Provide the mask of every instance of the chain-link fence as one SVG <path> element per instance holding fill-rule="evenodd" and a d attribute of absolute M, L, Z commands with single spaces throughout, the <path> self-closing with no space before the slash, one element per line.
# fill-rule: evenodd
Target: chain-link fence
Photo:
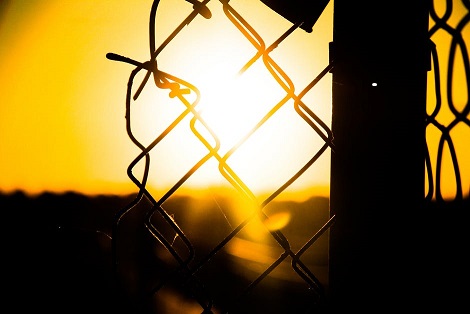
<path fill-rule="evenodd" d="M 128 167 L 128 174 L 139 190 L 137 197 L 116 216 L 112 238 L 114 267 L 121 289 L 130 306 L 144 312 L 167 313 L 292 313 L 313 312 L 324 308 L 328 289 L 328 230 L 336 217 L 330 217 L 328 199 L 314 198 L 305 202 L 281 201 L 277 198 L 297 180 L 328 150 L 333 148 L 333 135 L 327 123 L 320 119 L 313 106 L 304 102 L 304 96 L 333 69 L 333 64 L 328 64 L 298 93 L 292 80 L 272 55 L 273 51 L 302 25 L 294 24 L 272 43 L 267 43 L 252 25 L 227 1 L 219 0 L 225 17 L 255 50 L 238 73 L 242 79 L 258 64 L 268 73 L 279 95 L 277 100 L 265 107 L 246 131 L 226 149 L 221 149 L 225 144 L 198 106 L 204 96 L 196 86 L 184 78 L 166 72 L 158 66 L 159 54 L 175 41 L 184 27 L 191 27 L 191 21 L 210 17 L 209 0 L 199 2 L 192 0 L 193 10 L 158 48 L 155 44 L 155 26 L 159 1 L 154 1 L 150 12 L 150 60 L 142 62 L 110 53 L 107 58 L 128 63 L 135 66 L 129 78 L 126 102 L 126 125 L 129 137 L 141 151 Z M 441 44 L 432 46 L 432 79 L 428 92 L 436 97 L 428 97 L 427 132 L 427 201 L 442 200 L 442 171 L 448 154 L 455 181 L 455 199 L 463 200 L 470 170 L 464 165 L 469 135 L 469 60 L 466 45 L 468 39 L 469 1 L 445 1 L 444 9 L 436 10 L 437 3 L 430 11 L 430 37 L 433 42 L 438 33 L 446 33 L 450 42 L 447 67 L 442 67 Z M 318 139 L 319 144 L 306 161 L 299 165 L 278 187 L 263 197 L 257 194 L 232 161 L 267 124 L 287 112 L 294 113 L 297 123 L 306 126 L 305 130 Z M 172 145 L 184 145 L 170 135 L 182 128 L 203 148 L 194 154 L 194 162 L 177 178 L 172 186 L 158 197 L 148 188 L 154 162 L 165 151 L 165 141 L 173 141 Z M 146 92 L 167 94 L 166 100 L 152 105 L 171 108 L 174 116 L 148 144 L 139 140 L 134 131 L 133 108 L 145 88 Z M 231 193 L 229 197 L 215 194 L 186 196 L 179 194 L 187 182 L 207 167 L 215 167 Z M 451 21 L 456 6 L 460 8 L 459 17 Z M 282 144 L 272 139 L 270 144 L 282 148 Z M 270 157 L 265 157 L 262 164 L 270 164 Z M 440 134 L 436 144 L 434 140 L 436 131 Z M 224 102 L 232 96 L 225 95 Z M 446 110 L 451 114 L 443 116 Z M 442 87 L 446 81 L 445 92 Z"/>
<path fill-rule="evenodd" d="M 126 103 L 126 115 L 128 135 L 141 152 L 128 167 L 128 175 L 140 189 L 135 201 L 117 215 L 113 237 L 113 243 L 116 272 L 126 292 L 139 309 L 170 313 L 213 312 L 273 313 L 302 312 L 322 305 L 327 281 L 327 262 L 328 243 L 326 233 L 334 218 L 329 218 L 327 198 L 320 198 L 300 203 L 290 202 L 277 202 L 276 198 L 308 169 L 331 146 L 332 136 L 329 126 L 317 116 L 311 106 L 305 104 L 303 98 L 332 68 L 329 64 L 300 91 L 296 92 L 293 81 L 270 54 L 302 24 L 295 24 L 269 46 L 253 27 L 228 1 L 220 1 L 225 16 L 255 50 L 238 73 L 240 80 L 259 63 L 269 75 L 279 91 L 279 98 L 268 106 L 246 132 L 225 151 L 221 149 L 223 142 L 197 106 L 204 96 L 197 87 L 184 79 L 163 71 L 158 66 L 159 55 L 178 35 L 185 26 L 190 27 L 194 19 L 210 18 L 212 13 L 206 5 L 207 1 L 193 3 L 194 9 L 159 47 L 155 47 L 155 25 L 159 1 L 154 1 L 150 16 L 150 61 L 140 62 L 109 53 L 108 58 L 123 61 L 136 66 L 129 79 Z M 237 153 L 271 121 L 284 114 L 286 110 L 298 117 L 294 123 L 304 124 L 311 133 L 323 142 L 280 186 L 262 200 L 237 171 L 231 161 Z M 156 198 L 147 187 L 152 172 L 151 161 L 161 142 L 184 123 L 190 127 L 186 129 L 206 150 L 162 197 Z M 161 133 L 149 144 L 143 144 L 134 135 L 131 115 L 135 101 L 150 82 L 150 75 L 153 79 L 155 93 L 168 93 L 169 99 L 179 101 L 181 110 Z M 189 198 L 179 197 L 177 191 L 203 168 L 216 167 L 233 192 L 230 197 L 213 195 L 211 202 L 195 196 Z M 141 71 L 145 73 L 139 87 L 134 87 L 136 78 Z M 272 140 L 271 144 L 282 148 L 284 139 Z M 125 224 L 140 215 L 141 224 Z M 144 168 L 139 178 L 134 173 L 137 166 Z M 273 161 L 270 156 L 265 156 L 264 167 Z M 227 94 L 223 100 L 227 102 L 234 94 Z M 299 140 L 298 145 L 306 145 Z M 146 226 L 142 231 L 138 226 Z M 172 145 L 185 145 L 177 142 Z"/>
<path fill-rule="evenodd" d="M 426 196 L 427 200 L 447 201 L 452 200 L 460 203 L 464 197 L 469 197 L 470 189 L 470 170 L 469 166 L 470 154 L 469 150 L 470 126 L 469 114 L 470 110 L 470 68 L 468 46 L 470 39 L 470 1 L 433 1 L 430 10 L 430 26 L 429 33 L 431 41 L 431 68 L 428 79 L 428 100 L 426 122 L 427 148 L 426 164 L 427 176 L 427 191 Z"/>

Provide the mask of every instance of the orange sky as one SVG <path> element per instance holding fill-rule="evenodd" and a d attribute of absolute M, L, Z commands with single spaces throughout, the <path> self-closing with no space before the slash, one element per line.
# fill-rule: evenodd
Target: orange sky
<path fill-rule="evenodd" d="M 19 189 L 32 193 L 73 190 L 88 193 L 129 193 L 138 190 L 126 175 L 127 166 L 141 152 L 128 138 L 125 126 L 125 98 L 127 81 L 133 66 L 108 60 L 104 56 L 110 51 L 144 62 L 149 59 L 148 24 L 151 1 L 97 1 L 93 0 L 67 1 L 12 0 L 6 2 L 0 15 L 0 77 L 1 83 L 0 103 L 0 191 L 8 192 Z M 222 14 L 219 1 L 209 3 L 214 16 L 208 21 L 199 16 L 158 56 L 159 69 L 185 79 L 204 91 L 212 88 L 223 89 L 214 78 L 223 73 L 234 73 L 255 51 Z M 241 150 L 233 164 L 237 171 L 253 189 L 272 190 L 277 187 L 306 161 L 321 142 L 299 123 L 292 123 L 288 129 L 275 133 L 275 127 L 262 136 L 283 137 L 282 144 L 265 147 L 253 142 L 250 149 L 260 149 L 260 158 L 255 160 Z M 332 24 L 333 6 L 330 2 L 310 34 L 298 29 L 270 55 L 289 76 L 299 92 L 328 64 L 328 44 L 332 39 Z M 202 151 L 192 135 L 178 129 L 156 149 L 150 184 L 157 189 L 169 188 L 197 159 L 192 151 Z M 292 25 L 268 9 L 259 1 L 238 0 L 231 2 L 269 45 Z M 133 112 L 135 132 L 143 142 L 149 143 L 175 113 L 155 109 L 155 99 L 168 102 L 168 91 L 165 100 L 145 89 Z M 157 15 L 157 47 L 191 11 L 192 5 L 184 1 L 162 0 Z M 328 149 L 315 164 L 292 186 L 292 190 L 312 190 L 322 187 L 314 193 L 328 194 L 330 153 Z M 330 126 L 331 117 L 331 75 L 327 75 L 303 100 Z M 218 184 L 224 180 L 215 169 L 203 169 L 187 182 L 188 187 Z M 241 89 L 246 90 L 262 77 L 254 66 Z M 224 128 L 235 120 L 246 121 L 234 113 L 217 128 L 220 133 L 229 133 Z M 464 188 L 469 185 L 469 167 L 463 166 Z M 255 91 L 273 90 L 268 79 Z M 470 154 L 464 145 L 461 160 L 470 160 Z M 468 129 L 462 129 L 461 143 L 469 139 Z M 266 167 L 268 154 L 279 157 L 270 161 L 275 167 Z M 287 110 L 283 119 L 296 119 Z M 271 102 L 279 101 L 279 94 L 273 93 Z M 450 182 L 445 193 L 452 194 L 453 187 Z M 285 120 L 272 123 L 285 125 Z M 203 41 L 211 37 L 212 44 Z M 307 145 L 294 145 L 298 141 Z"/>
<path fill-rule="evenodd" d="M 116 52 L 144 62 L 149 57 L 148 24 L 151 1 L 57 1 L 10 2 L 4 11 L 0 31 L 1 41 L 9 43 L 0 47 L 2 88 L 1 127 L 1 165 L 0 189 L 7 191 L 22 189 L 30 192 L 74 190 L 90 193 L 110 193 L 133 192 L 137 189 L 126 175 L 127 166 L 140 152 L 128 138 L 125 127 L 125 97 L 127 81 L 133 66 L 106 60 L 106 52 Z M 225 54 L 241 39 L 236 37 L 233 43 L 227 37 L 233 30 L 225 18 L 223 26 L 227 30 L 211 27 L 219 18 L 215 12 L 221 13 L 220 3 L 214 0 L 214 16 L 210 21 L 198 17 L 158 58 L 160 68 L 171 74 L 178 75 L 193 83 L 195 73 L 205 73 L 209 63 L 224 64 L 217 54 Z M 327 63 L 327 44 L 331 39 L 331 29 L 325 28 L 325 22 L 319 24 L 321 32 L 309 34 L 299 29 L 285 44 L 286 49 L 301 41 L 305 42 L 305 49 L 299 49 L 294 56 L 299 62 L 281 64 L 284 70 L 296 79 L 300 89 L 306 86 Z M 181 151 L 181 145 L 165 145 L 160 155 L 163 159 L 153 171 L 161 177 L 149 184 L 165 186 L 174 183 L 185 160 L 178 160 L 189 155 L 189 151 Z M 192 5 L 183 1 L 176 7 L 172 1 L 161 1 L 157 17 L 157 47 L 192 10 Z M 268 45 L 290 27 L 290 23 L 268 10 L 261 3 L 254 7 L 269 14 L 252 14 L 252 24 Z M 135 131 L 140 138 L 150 140 L 155 135 L 153 115 L 158 116 L 160 112 L 145 111 L 145 94 L 139 99 L 142 105 L 135 110 Z M 305 176 L 307 184 L 327 186 L 329 181 L 329 155 L 324 153 L 322 164 Z M 188 31 L 199 28 L 213 31 L 208 36 L 218 40 L 225 38 L 226 44 L 221 48 L 214 46 L 204 51 L 204 45 L 193 40 L 198 33 Z M 234 57 L 245 56 L 244 60 L 237 58 L 237 63 L 229 64 L 232 70 L 251 57 L 254 49 L 242 53 L 231 52 Z M 209 184 L 220 182 L 220 175 L 208 174 L 199 177 L 211 177 Z M 329 107 L 329 88 L 323 98 L 324 106 Z M 308 72 L 297 76 L 290 74 L 304 67 Z M 312 54 L 310 47 L 321 42 L 323 46 Z M 200 57 L 209 52 L 212 56 L 212 60 L 204 60 Z M 324 119 L 329 123 L 328 110 L 323 110 Z M 198 88 L 203 89 L 205 82 L 195 82 Z M 274 169 L 268 169 L 262 175 L 267 176 Z M 161 16 L 172 16 L 166 22 Z M 313 54 L 315 62 L 307 61 Z M 254 186 L 263 182 L 251 182 Z M 239 1 L 243 5 L 251 2 Z M 331 15 L 331 8 L 325 16 Z M 274 17 L 274 24 L 268 21 Z"/>

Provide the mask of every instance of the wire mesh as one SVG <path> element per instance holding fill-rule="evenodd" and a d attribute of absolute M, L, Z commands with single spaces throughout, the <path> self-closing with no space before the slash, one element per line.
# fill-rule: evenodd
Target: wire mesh
<path fill-rule="evenodd" d="M 137 197 L 115 217 L 112 241 L 115 272 L 133 307 L 141 311 L 164 313 L 274 313 L 307 312 L 321 309 L 324 305 L 327 288 L 327 263 L 328 247 L 327 233 L 334 220 L 328 213 L 328 203 L 311 202 L 295 209 L 295 213 L 288 219 L 298 219 L 303 227 L 281 229 L 271 226 L 284 212 L 279 206 L 293 206 L 288 204 L 276 202 L 278 196 L 297 180 L 332 146 L 333 136 L 328 126 L 304 101 L 304 97 L 332 68 L 334 64 L 329 64 L 298 93 L 291 78 L 272 56 L 272 52 L 302 25 L 294 24 L 269 46 L 250 23 L 226 0 L 220 0 L 225 17 L 255 50 L 238 73 L 245 76 L 254 66 L 261 64 L 274 81 L 280 96 L 277 102 L 266 108 L 246 132 L 226 150 L 222 149 L 224 143 L 198 106 L 203 95 L 196 85 L 180 77 L 161 70 L 157 63 L 160 55 L 178 36 L 184 27 L 190 27 L 194 19 L 210 19 L 211 13 L 207 7 L 209 0 L 199 2 L 192 0 L 193 10 L 157 48 L 155 26 L 159 1 L 154 1 L 151 9 L 149 25 L 150 60 L 142 62 L 111 53 L 106 57 L 136 66 L 129 77 L 126 101 L 126 126 L 129 137 L 140 151 L 128 168 L 128 176 L 139 189 Z M 455 182 L 454 200 L 461 201 L 470 193 L 469 170 L 465 163 L 468 153 L 470 98 L 469 76 L 470 68 L 467 48 L 470 1 L 446 1 L 434 0 L 430 12 L 431 71 L 428 80 L 428 98 L 426 120 L 426 201 L 444 200 L 443 184 L 450 172 Z M 321 144 L 303 164 L 265 198 L 259 198 L 232 162 L 234 156 L 276 116 L 284 113 L 283 108 L 293 109 L 300 124 L 308 125 L 308 131 L 321 140 Z M 171 187 L 157 198 L 148 187 L 151 160 L 158 160 L 158 154 L 165 154 L 165 143 L 183 124 L 203 149 L 186 172 L 182 173 Z M 149 85 L 153 75 L 154 93 L 167 93 L 168 107 L 174 114 L 149 143 L 143 143 L 134 133 L 132 116 L 134 103 Z M 204 167 L 216 167 L 224 180 L 236 192 L 237 204 L 212 194 L 212 202 L 175 197 L 187 181 L 201 172 Z M 252 228 L 260 229 L 267 237 L 255 242 L 248 234 Z M 300 210 L 310 213 L 310 221 L 301 215 Z M 137 87 L 134 83 L 137 79 L 143 80 Z M 140 167 L 140 176 L 133 174 Z"/>
<path fill-rule="evenodd" d="M 464 197 L 468 198 L 470 193 L 470 168 L 468 168 L 469 153 L 470 123 L 469 115 L 470 111 L 470 70 L 469 55 L 467 46 L 470 40 L 470 29 L 469 25 L 470 17 L 470 1 L 461 0 L 445 1 L 434 0 L 430 9 L 430 25 L 429 34 L 431 42 L 431 70 L 428 77 L 428 99 L 426 121 L 427 148 L 426 153 L 427 188 L 426 201 L 455 201 L 461 203 Z M 450 184 L 453 180 L 454 184 Z"/>
<path fill-rule="evenodd" d="M 190 27 L 193 20 L 212 17 L 208 7 L 209 0 L 200 2 L 192 1 L 193 10 L 158 48 L 155 44 L 155 25 L 159 1 L 154 1 L 150 13 L 150 60 L 141 62 L 112 53 L 106 55 L 110 59 L 125 62 L 135 66 L 129 78 L 126 101 L 126 126 L 129 137 L 141 151 L 128 167 L 128 176 L 139 189 L 137 197 L 116 216 L 112 240 L 114 266 L 118 280 L 133 307 L 141 312 L 180 313 L 276 313 L 308 311 L 322 307 L 325 299 L 327 240 L 326 234 L 335 217 L 329 217 L 327 203 L 306 203 L 302 209 L 296 208 L 298 218 L 287 215 L 274 200 L 313 165 L 332 144 L 332 134 L 329 128 L 302 99 L 332 69 L 330 63 L 297 94 L 293 81 L 270 54 L 302 24 L 293 25 L 270 46 L 246 19 L 226 0 L 220 0 L 224 15 L 256 51 L 239 71 L 239 76 L 244 76 L 257 64 L 261 64 L 274 81 L 280 93 L 279 99 L 265 110 L 247 131 L 224 152 L 221 148 L 223 143 L 211 124 L 207 122 L 198 106 L 202 95 L 198 88 L 186 80 L 161 70 L 156 63 L 160 54 L 174 40 L 185 26 Z M 257 195 L 232 163 L 233 156 L 270 121 L 281 114 L 286 107 L 297 115 L 298 123 L 305 124 L 313 135 L 318 137 L 323 144 L 281 184 L 264 199 Z M 189 131 L 206 150 L 159 199 L 148 189 L 152 155 L 172 133 L 184 123 L 189 123 Z M 177 101 L 184 106 L 149 144 L 143 144 L 134 133 L 132 121 L 133 104 L 148 86 L 152 75 L 156 92 L 168 91 L 168 99 Z M 215 166 L 236 195 L 236 206 L 230 205 L 222 198 L 215 199 L 216 209 L 209 205 L 202 211 L 198 209 L 204 201 L 193 202 L 174 197 L 186 182 L 206 166 Z M 299 221 L 294 229 L 276 227 L 287 219 Z M 260 230 L 262 241 L 250 239 L 249 230 Z M 177 309 L 171 309 L 168 301 L 179 296 Z M 140 178 L 134 174 L 139 165 L 142 169 Z M 141 84 L 135 89 L 134 80 L 142 78 Z M 312 218 L 308 220 L 301 215 L 301 210 Z M 234 274 L 234 269 L 243 272 L 242 276 Z M 143 256 L 142 261 L 137 267 L 138 256 Z M 300 207 L 285 203 L 281 206 Z M 272 145 L 283 145 L 274 141 Z M 319 271 L 323 278 L 317 278 Z"/>

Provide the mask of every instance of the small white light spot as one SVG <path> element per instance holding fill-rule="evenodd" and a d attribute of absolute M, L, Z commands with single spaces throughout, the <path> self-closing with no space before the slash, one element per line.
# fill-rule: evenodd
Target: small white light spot
<path fill-rule="evenodd" d="M 375 82 L 373 82 L 372 85 L 373 87 L 377 87 L 375 86 L 379 85 Z"/>

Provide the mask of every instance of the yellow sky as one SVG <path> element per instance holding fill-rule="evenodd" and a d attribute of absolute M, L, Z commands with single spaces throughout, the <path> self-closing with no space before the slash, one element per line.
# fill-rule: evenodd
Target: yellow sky
<path fill-rule="evenodd" d="M 447 90 L 448 61 L 452 37 L 443 28 L 432 35 L 431 39 L 437 45 L 439 61 L 442 103 L 436 119 L 442 126 L 446 127 L 455 121 L 455 116 L 449 108 L 449 95 L 451 95 L 453 105 L 457 111 L 461 112 L 467 107 L 470 100 L 468 74 L 464 70 L 463 51 L 457 46 L 453 67 L 452 90 Z M 464 196 L 470 194 L 470 126 L 462 122 L 460 122 L 452 128 L 450 134 L 456 155 L 461 178 L 461 185 Z M 443 150 L 441 176 L 441 188 L 442 196 L 446 199 L 453 199 L 456 195 L 457 183 L 453 163 L 448 143 L 446 143 Z M 442 134 L 435 126 L 429 125 L 426 131 L 427 142 L 430 153 L 434 177 L 436 174 L 436 162 L 439 143 Z M 463 2 L 454 0 L 451 7 L 452 11 L 446 22 L 451 27 L 456 29 L 470 10 L 464 7 Z M 437 106 L 435 95 L 434 74 L 434 67 L 428 74 L 427 113 L 431 115 Z M 470 27 L 468 23 L 460 32 L 466 48 L 467 59 L 470 41 Z M 438 16 L 442 18 L 446 13 L 446 1 L 434 0 L 434 8 Z M 434 27 L 434 21 L 430 20 L 430 28 Z"/>
<path fill-rule="evenodd" d="M 104 56 L 109 52 L 118 53 L 142 62 L 149 59 L 148 21 L 152 1 L 96 0 L 11 1 L 6 2 L 0 15 L 0 157 L 0 191 L 8 192 L 19 189 L 32 193 L 72 190 L 88 193 L 129 193 L 138 190 L 126 175 L 127 167 L 140 152 L 127 135 L 125 125 L 125 101 L 127 81 L 133 66 L 108 60 Z M 228 73 L 235 73 L 256 51 L 226 19 L 217 0 L 209 3 L 214 16 L 209 20 L 199 17 L 183 30 L 158 56 L 159 69 L 188 81 L 204 91 L 212 89 L 223 90 L 219 77 Z M 299 169 L 315 152 L 322 143 L 304 123 L 292 122 L 297 117 L 286 109 L 279 118 L 271 118 L 273 127 L 238 151 L 231 159 L 231 165 L 252 189 L 272 191 Z M 325 10 L 311 33 L 298 29 L 270 55 L 294 82 L 297 94 L 328 64 L 328 44 L 332 39 L 332 1 Z M 188 119 L 184 123 L 156 147 L 153 158 L 149 185 L 162 190 L 174 184 L 206 151 L 190 132 Z M 147 87 L 133 106 L 132 119 L 135 135 L 147 145 L 183 108 L 168 97 L 168 90 L 160 94 Z M 286 31 L 292 24 L 267 9 L 260 1 L 239 0 L 231 2 L 269 45 Z M 182 0 L 162 0 L 157 15 L 157 48 L 192 10 L 192 5 Z M 310 190 L 320 186 L 319 194 L 328 194 L 330 153 L 328 149 L 315 164 L 292 186 L 293 190 Z M 331 118 L 331 73 L 302 99 L 329 126 Z M 218 184 L 224 181 L 214 163 L 209 163 L 187 182 L 188 187 Z M 208 113 L 206 117 L 220 134 L 235 121 L 253 122 L 239 114 L 253 109 L 241 108 L 230 113 L 228 120 L 213 120 Z M 254 66 L 239 90 L 250 90 L 267 69 Z M 240 93 L 219 93 L 211 103 L 217 103 L 217 97 L 243 104 L 246 99 L 237 99 Z M 248 97 L 257 98 L 256 93 L 274 89 L 269 78 Z M 276 85 L 268 102 L 277 102 L 283 91 Z M 272 137 L 277 142 L 270 147 L 260 145 L 264 139 Z M 250 151 L 261 157 L 255 160 Z M 208 38 L 212 39 L 212 44 L 203 41 Z M 228 134 L 225 142 L 233 141 Z M 210 101 L 206 99 L 206 106 L 211 107 Z M 172 109 L 162 111 L 161 106 Z M 469 152 L 463 158 L 470 159 Z"/>
<path fill-rule="evenodd" d="M 149 57 L 148 23 L 151 1 L 56 1 L 11 1 L 5 7 L 0 26 L 0 39 L 2 43 L 0 50 L 1 64 L 0 150 L 2 161 L 0 165 L 0 189 L 4 191 L 19 189 L 31 192 L 75 190 L 87 193 L 124 193 L 136 191 L 136 187 L 126 175 L 127 166 L 140 152 L 128 138 L 125 127 L 125 98 L 127 81 L 133 66 L 108 60 L 104 56 L 109 52 L 119 53 L 140 61 L 146 61 Z M 227 34 L 234 34 L 232 26 L 225 30 L 212 26 L 220 19 L 221 7 L 219 1 L 213 1 L 213 19 L 198 18 L 162 52 L 158 60 L 160 69 L 173 75 L 179 76 L 203 89 L 205 82 L 198 82 L 194 75 L 207 72 L 208 64 L 215 63 L 220 67 L 227 59 L 227 53 L 241 40 L 247 41 L 239 36 L 231 42 Z M 296 63 L 287 62 L 279 56 L 277 60 L 301 90 L 327 65 L 327 44 L 331 39 L 331 29 L 326 28 L 315 34 L 298 30 L 279 51 L 302 41 L 304 46 L 295 53 Z M 170 141 L 181 141 L 175 134 L 175 138 L 162 143 L 154 171 L 157 179 L 148 183 L 158 186 L 171 185 L 192 160 L 187 160 L 190 145 L 169 145 Z M 192 10 L 192 6 L 184 1 L 161 1 L 157 15 L 157 47 Z M 250 22 L 268 45 L 290 27 L 290 23 L 268 10 L 260 3 L 256 3 Z M 154 138 L 156 119 L 162 119 L 161 112 L 144 110 L 150 108 L 151 100 L 146 103 L 145 92 L 136 104 L 134 125 L 136 133 L 144 142 Z M 324 153 L 322 165 L 305 176 L 307 183 L 326 186 L 329 181 L 329 155 Z M 231 71 L 251 57 L 254 50 L 249 44 L 244 44 L 245 53 L 231 52 L 230 59 L 237 58 L 236 62 L 228 65 Z M 206 36 L 225 41 L 225 46 L 204 48 L 200 41 Z M 200 174 L 202 178 L 209 176 L 212 183 L 220 182 L 221 175 Z M 325 106 L 329 106 L 329 89 L 322 97 Z M 247 177 L 247 181 L 254 186 L 263 182 Z M 296 74 L 300 67 L 306 68 L 310 73 Z M 188 31 L 199 28 L 205 31 L 204 35 Z M 312 52 L 311 46 L 320 43 L 324 46 Z M 202 60 L 203 54 L 212 54 L 212 60 Z M 323 117 L 329 125 L 328 110 L 324 110 Z M 241 8 L 253 2 L 241 0 Z M 319 21 L 319 27 L 323 28 L 330 23 Z M 243 170 L 249 175 L 253 169 L 248 168 Z M 263 177 L 274 169 L 264 170 Z M 324 17 L 331 16 L 331 7 Z M 201 185 L 201 178 L 192 180 Z M 316 62 L 307 62 L 311 56 Z M 230 26 L 225 18 L 224 27 Z M 215 80 L 206 74 L 205 79 Z M 168 16 L 168 20 L 159 17 Z M 259 167 L 260 160 L 254 167 Z"/>

